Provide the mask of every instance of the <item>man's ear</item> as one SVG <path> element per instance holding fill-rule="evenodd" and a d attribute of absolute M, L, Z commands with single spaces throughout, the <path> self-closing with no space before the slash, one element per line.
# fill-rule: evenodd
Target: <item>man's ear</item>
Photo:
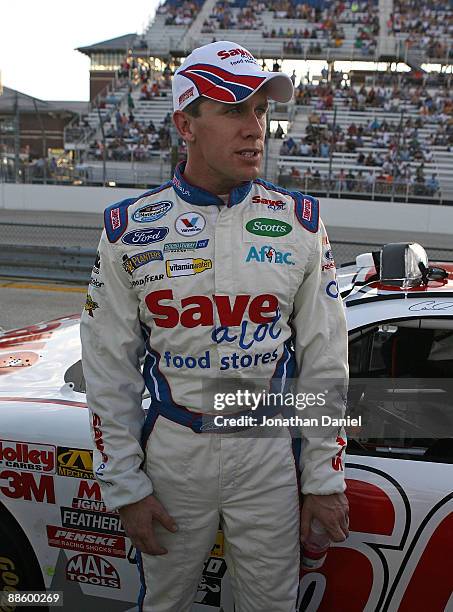
<path fill-rule="evenodd" d="M 195 136 L 193 128 L 194 118 L 182 111 L 175 111 L 173 114 L 173 122 L 180 136 L 187 142 L 194 142 Z"/>

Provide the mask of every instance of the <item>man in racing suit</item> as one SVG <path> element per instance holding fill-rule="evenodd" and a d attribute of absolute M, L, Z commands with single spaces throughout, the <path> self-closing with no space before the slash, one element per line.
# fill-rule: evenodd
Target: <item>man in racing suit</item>
<path fill-rule="evenodd" d="M 347 535 L 347 512 L 342 457 L 346 438 L 340 433 L 316 438 L 303 431 L 299 481 L 289 432 L 284 427 L 273 437 L 239 435 L 213 426 L 214 406 L 205 399 L 214 397 L 222 379 L 258 379 L 274 387 L 294 375 L 299 391 L 309 379 L 347 380 L 347 333 L 330 247 L 315 198 L 286 190 L 257 178 L 263 153 L 268 97 L 287 102 L 293 93 L 288 75 L 262 72 L 249 52 L 233 42 L 220 41 L 195 50 L 178 70 L 173 81 L 174 123 L 188 146 L 188 162 L 177 167 L 172 180 L 144 194 L 109 206 L 104 213 L 105 224 L 81 322 L 83 361 L 95 448 L 94 467 L 107 507 L 118 508 L 126 531 L 138 549 L 143 585 L 139 603 L 151 612 L 183 612 L 191 609 L 203 565 L 213 545 L 220 521 L 225 537 L 225 554 L 234 592 L 236 609 L 241 612 L 294 612 L 299 582 L 299 518 L 302 538 L 307 537 L 312 516 L 321 520 L 333 540 L 342 541 Z M 145 420 L 141 402 L 145 383 L 150 395 L 150 406 Z M 335 417 L 342 417 L 345 404 L 341 398 L 334 403 Z M 305 499 L 301 514 L 299 503 L 299 483 Z"/>

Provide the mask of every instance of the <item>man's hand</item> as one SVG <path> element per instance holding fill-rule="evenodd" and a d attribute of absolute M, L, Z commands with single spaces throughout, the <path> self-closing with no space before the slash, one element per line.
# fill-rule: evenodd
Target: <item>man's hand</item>
<path fill-rule="evenodd" d="M 124 506 L 119 509 L 120 517 L 127 535 L 131 540 L 135 547 L 141 552 L 153 555 L 160 555 L 167 554 L 168 550 L 159 545 L 154 532 L 153 521 L 156 520 L 160 522 L 163 527 L 172 532 L 177 532 L 177 525 L 154 495 L 150 495 L 135 503 Z"/>
<path fill-rule="evenodd" d="M 346 539 L 349 534 L 348 528 L 349 520 L 348 516 L 349 506 L 347 498 L 344 493 L 336 493 L 329 495 L 319 495 L 309 494 L 304 497 L 303 506 L 301 512 L 301 539 L 302 545 L 308 537 L 312 518 L 317 518 L 326 530 L 331 540 L 335 542 L 340 542 Z"/>

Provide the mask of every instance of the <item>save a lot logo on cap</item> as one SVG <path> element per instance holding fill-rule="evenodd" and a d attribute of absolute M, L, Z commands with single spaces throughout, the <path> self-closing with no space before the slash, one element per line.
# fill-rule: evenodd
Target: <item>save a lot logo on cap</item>
<path fill-rule="evenodd" d="M 196 212 L 190 213 L 185 213 L 181 215 L 176 219 L 175 224 L 175 228 L 177 232 L 181 235 L 186 236 L 196 235 L 204 230 L 206 223 L 205 218 L 200 213 Z"/>
<path fill-rule="evenodd" d="M 248 232 L 257 235 L 273 237 L 283 236 L 289 234 L 292 230 L 292 226 L 285 222 L 267 218 L 257 218 L 249 221 L 245 227 Z"/>
<path fill-rule="evenodd" d="M 200 273 L 212 268 L 212 261 L 199 258 L 195 259 L 189 258 L 184 259 L 180 259 L 168 260 L 166 263 L 166 271 L 168 277 L 172 277 L 192 275 Z"/>
<path fill-rule="evenodd" d="M 133 220 L 140 223 L 152 222 L 157 220 L 161 218 L 169 212 L 173 206 L 172 202 L 168 201 L 162 201 L 155 203 L 151 204 L 147 204 L 141 207 L 134 212 L 132 216 Z"/>

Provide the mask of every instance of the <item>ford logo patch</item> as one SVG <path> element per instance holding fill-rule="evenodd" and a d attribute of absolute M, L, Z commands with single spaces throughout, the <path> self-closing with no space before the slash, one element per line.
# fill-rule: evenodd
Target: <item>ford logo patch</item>
<path fill-rule="evenodd" d="M 138 246 L 156 242 L 163 240 L 169 233 L 169 227 L 158 227 L 156 228 L 148 228 L 141 230 L 132 231 L 125 234 L 121 239 L 123 243 L 131 245 L 136 245 Z"/>
<path fill-rule="evenodd" d="M 133 220 L 140 223 L 152 222 L 158 220 L 169 212 L 173 205 L 171 201 L 161 201 L 156 203 L 151 204 L 147 204 L 141 207 L 134 212 L 132 216 Z"/>

